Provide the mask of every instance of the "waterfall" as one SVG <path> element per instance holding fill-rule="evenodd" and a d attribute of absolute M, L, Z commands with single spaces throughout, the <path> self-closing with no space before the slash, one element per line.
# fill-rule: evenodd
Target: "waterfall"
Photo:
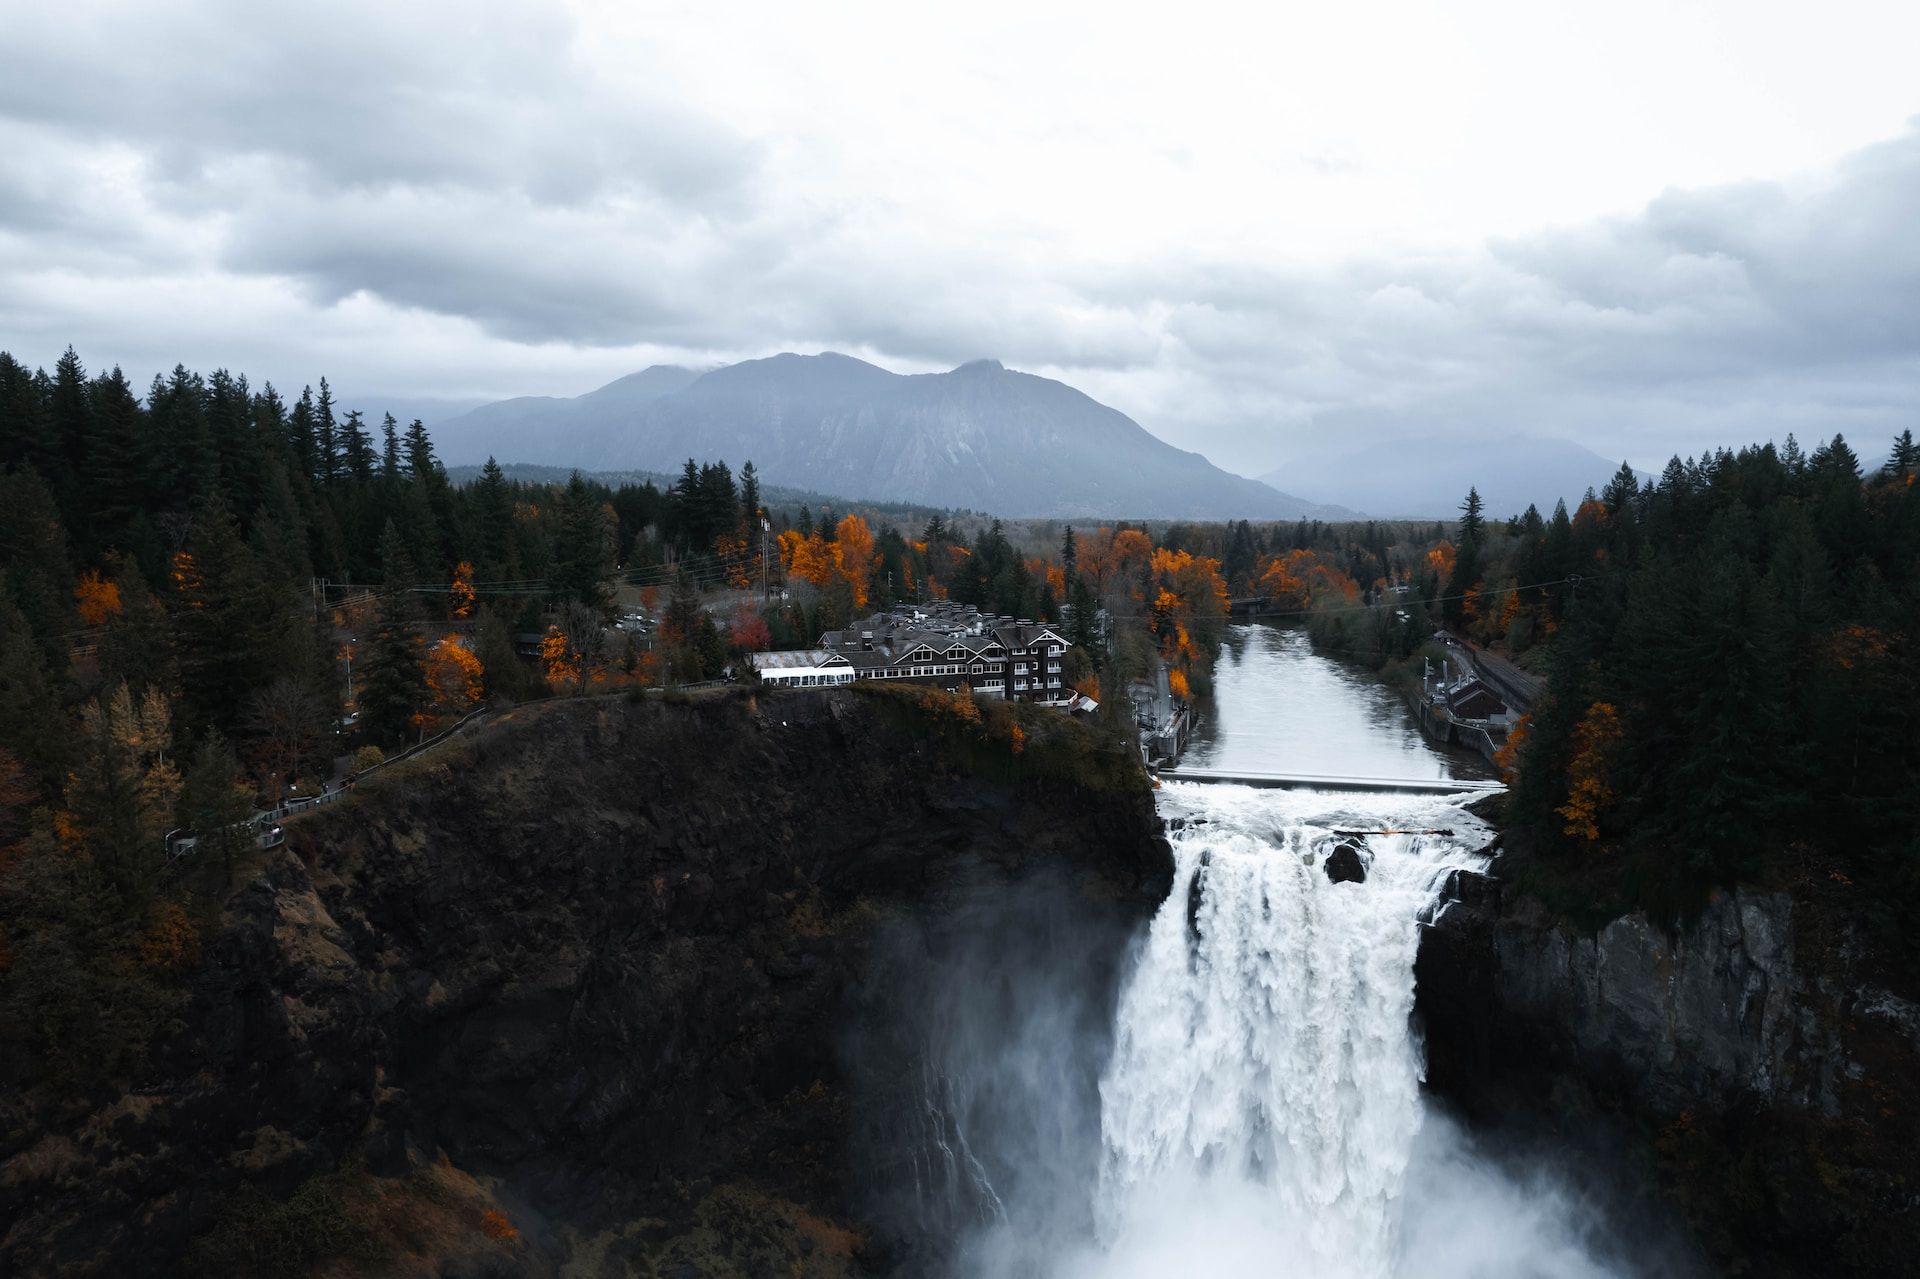
<path fill-rule="evenodd" d="M 1169 1265 L 1190 1259 L 1195 1220 L 1212 1247 L 1231 1235 L 1234 1254 L 1212 1253 L 1215 1273 L 1231 1273 L 1242 1251 L 1250 1268 L 1285 1261 L 1284 1272 L 1372 1279 L 1392 1273 L 1404 1180 L 1423 1120 L 1421 1051 L 1410 1026 L 1419 928 L 1452 870 L 1479 867 L 1486 833 L 1470 816 L 1432 801 L 1393 796 L 1334 797 L 1236 788 L 1173 786 L 1163 796 L 1163 811 L 1185 822 L 1172 836 L 1176 862 L 1173 891 L 1159 910 L 1120 997 L 1112 1056 L 1100 1087 L 1103 1158 L 1095 1206 L 1104 1254 L 1142 1263 L 1163 1247 Z M 1323 865 L 1341 843 L 1363 845 L 1372 858 L 1364 882 L 1331 883 Z M 1335 832 L 1447 828 L 1453 834 L 1375 834 L 1362 840 Z"/>

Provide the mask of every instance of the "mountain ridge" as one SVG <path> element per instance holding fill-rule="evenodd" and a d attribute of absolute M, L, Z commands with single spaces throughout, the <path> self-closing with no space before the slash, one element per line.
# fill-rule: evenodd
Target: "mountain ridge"
<path fill-rule="evenodd" d="M 1216 467 L 1203 456 L 1164 442 L 1127 416 L 1063 382 L 1005 368 L 997 359 L 975 359 L 943 373 L 899 374 L 849 355 L 784 353 L 701 371 L 655 365 L 578 397 L 526 397 L 495 402 L 435 424 L 435 440 L 449 464 L 506 461 L 601 470 L 675 470 L 688 457 L 751 460 L 769 480 L 822 492 L 976 509 L 1012 517 L 1340 519 L 1354 512 L 1312 502 Z"/>

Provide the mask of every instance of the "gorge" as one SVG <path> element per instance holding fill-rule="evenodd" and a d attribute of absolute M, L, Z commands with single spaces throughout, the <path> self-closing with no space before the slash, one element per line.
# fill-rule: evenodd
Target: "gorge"
<path fill-rule="evenodd" d="M 1493 816 L 1434 799 L 1149 785 L 1129 756 L 1078 722 L 1032 712 L 1017 750 L 931 698 L 856 690 L 662 701 L 613 697 L 529 705 L 369 783 L 354 801 L 291 824 L 288 844 L 247 869 L 149 1077 L 120 1093 L 9 1095 L 0 1259 L 19 1273 L 730 1274 L 1336 1275 L 1797 1273 L 1822 1249 L 1828 1273 L 1883 1273 L 1912 1223 L 1904 1186 L 1914 1021 L 1895 996 L 1810 963 L 1809 910 L 1744 892 L 1680 935 L 1628 919 L 1587 934 L 1547 915 L 1513 880 Z M 1224 767 L 1336 766 L 1394 776 L 1479 775 L 1423 741 L 1386 691 L 1283 631 L 1234 628 L 1197 758 Z M 1360 879 L 1329 877 L 1334 855 L 1359 862 Z M 1868 1142 L 1865 1104 L 1892 1112 Z"/>

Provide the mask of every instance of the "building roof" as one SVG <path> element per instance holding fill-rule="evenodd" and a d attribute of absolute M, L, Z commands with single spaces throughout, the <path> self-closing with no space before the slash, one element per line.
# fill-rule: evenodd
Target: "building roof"
<path fill-rule="evenodd" d="M 761 670 L 809 668 L 832 666 L 845 666 L 850 664 L 844 655 L 827 649 L 808 649 L 755 653 L 750 656 L 755 668 Z"/>

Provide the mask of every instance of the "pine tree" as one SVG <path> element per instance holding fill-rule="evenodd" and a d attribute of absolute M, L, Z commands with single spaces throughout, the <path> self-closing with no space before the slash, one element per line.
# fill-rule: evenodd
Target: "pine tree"
<path fill-rule="evenodd" d="M 414 418 L 405 431 L 405 457 L 408 471 L 415 479 L 424 482 L 435 476 L 437 465 L 429 436 L 423 423 L 419 418 Z"/>
<path fill-rule="evenodd" d="M 9 601 L 4 590 L 0 590 L 0 742 L 13 752 L 44 787 L 54 783 L 68 764 L 68 740 L 55 682 L 50 675 L 43 651 L 24 614 Z M 5 573 L 0 573 L 0 586 L 4 586 Z"/>
<path fill-rule="evenodd" d="M 610 536 L 605 507 L 601 499 L 577 471 L 572 474 L 560 501 L 560 522 L 554 549 L 554 564 L 551 576 L 557 598 L 577 600 L 605 617 L 611 614 L 613 602 L 612 577 L 612 547 L 616 538 Z"/>
<path fill-rule="evenodd" d="M 1920 470 L 1920 447 L 1916 446 L 1911 429 L 1905 429 L 1895 438 L 1888 464 L 1888 472 L 1896 479 L 1905 481 Z"/>
<path fill-rule="evenodd" d="M 45 397 L 34 373 L 5 352 L 0 352 L 0 466 L 30 466 L 43 473 L 51 472 L 60 462 L 62 454 L 58 435 L 52 430 L 47 417 Z"/>
<path fill-rule="evenodd" d="M 292 613 L 282 589 L 269 584 L 221 499 L 216 497 L 200 505 L 183 548 L 173 556 L 171 617 L 189 723 L 234 728 L 243 717 L 248 697 L 282 663 L 284 631 Z"/>
<path fill-rule="evenodd" d="M 67 539 L 54 494 L 35 469 L 0 474 L 0 594 L 18 606 L 41 645 L 49 671 L 63 676 L 67 668 L 68 646 L 63 634 L 74 630 L 73 583 Z"/>
<path fill-rule="evenodd" d="M 196 857 L 218 859 L 223 868 L 225 881 L 231 884 L 235 859 L 251 844 L 252 832 L 245 824 L 255 811 L 255 791 L 246 779 L 232 747 L 217 729 L 208 729 L 183 779 L 180 792 L 180 816 L 197 835 Z"/>
<path fill-rule="evenodd" d="M 51 428 L 58 442 L 60 466 L 45 477 L 53 488 L 69 527 L 81 528 L 83 514 L 78 481 L 87 468 L 87 449 L 95 434 L 89 388 L 84 368 L 73 348 L 68 346 L 56 364 L 48 412 Z"/>
<path fill-rule="evenodd" d="M 376 618 L 358 673 L 357 703 L 368 732 L 377 741 L 390 745 L 407 741 L 414 733 L 428 700 L 424 663 L 424 645 L 410 588 L 414 574 L 413 564 L 395 524 L 389 519 L 381 536 L 380 548 L 385 587 L 376 604 Z"/>
<path fill-rule="evenodd" d="M 175 658 L 166 610 L 137 571 L 122 571 L 117 581 L 122 606 L 120 613 L 109 621 L 99 644 L 100 669 L 108 684 L 125 683 L 137 697 L 154 687 L 171 696 L 179 687 L 179 667 Z"/>
<path fill-rule="evenodd" d="M 1064 531 L 1061 547 L 1061 557 L 1064 576 L 1070 584 L 1077 576 L 1078 572 L 1077 562 L 1078 556 L 1076 539 L 1073 528 L 1070 524 Z"/>
<path fill-rule="evenodd" d="M 741 470 L 739 502 L 743 522 L 751 534 L 758 530 L 762 512 L 759 478 L 753 463 L 749 459 Z"/>
<path fill-rule="evenodd" d="M 287 418 L 287 442 L 301 475 L 310 482 L 318 482 L 324 478 L 321 469 L 317 423 L 318 417 L 311 386 L 305 387 Z"/>
<path fill-rule="evenodd" d="M 92 511 L 91 520 L 98 547 L 123 547 L 126 533 L 141 505 L 142 489 L 139 471 L 145 413 L 119 367 L 93 381 L 91 392 L 93 434 L 86 450 L 82 480 Z"/>
<path fill-rule="evenodd" d="M 314 474 L 316 481 L 325 486 L 331 486 L 343 478 L 345 471 L 334 412 L 334 401 L 328 381 L 323 377 L 320 381 L 320 391 L 314 410 L 315 461 Z"/>
<path fill-rule="evenodd" d="M 493 457 L 489 455 L 473 493 L 473 506 L 477 523 L 478 549 L 483 578 L 511 578 L 515 558 L 512 497 L 502 471 Z"/>
<path fill-rule="evenodd" d="M 390 488 L 397 488 L 400 480 L 401 466 L 397 422 L 390 412 L 384 415 L 381 429 L 382 437 L 382 480 Z"/>

